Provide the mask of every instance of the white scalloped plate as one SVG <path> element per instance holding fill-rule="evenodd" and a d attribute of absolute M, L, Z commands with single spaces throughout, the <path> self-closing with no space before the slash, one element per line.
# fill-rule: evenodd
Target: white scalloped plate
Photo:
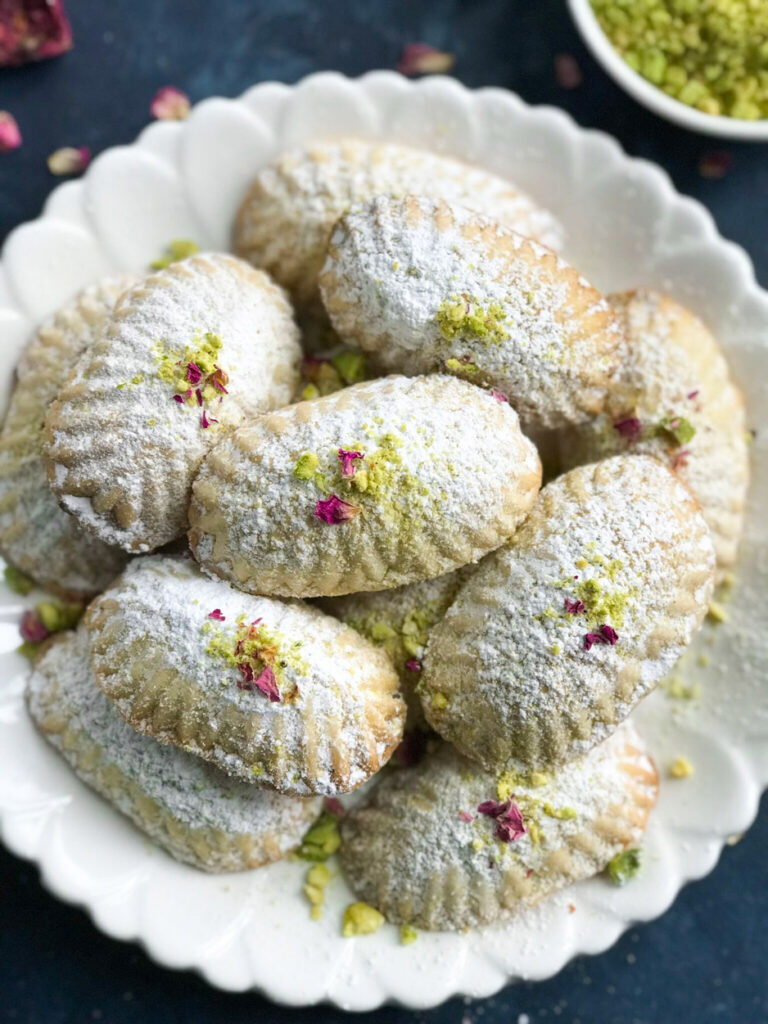
<path fill-rule="evenodd" d="M 726 837 L 749 827 L 768 776 L 768 631 L 766 627 L 768 436 L 768 297 L 756 284 L 745 252 L 721 238 L 703 207 L 677 194 L 658 167 L 626 156 L 607 135 L 579 129 L 562 111 L 531 107 L 497 88 L 471 92 L 443 77 L 411 83 L 390 72 L 376 72 L 353 82 L 335 74 L 316 74 L 292 87 L 270 83 L 255 86 L 235 101 L 213 98 L 196 105 L 187 123 L 154 123 L 132 144 L 99 155 L 82 180 L 62 185 L 51 194 L 41 217 L 9 235 L 0 267 L 0 366 L 4 401 L 17 355 L 34 325 L 80 288 L 102 275 L 144 267 L 173 238 L 188 237 L 208 247 L 226 247 L 235 209 L 253 172 L 280 150 L 322 136 L 348 134 L 405 141 L 472 160 L 517 182 L 561 218 L 569 233 L 566 255 L 604 291 L 646 283 L 670 291 L 705 318 L 725 344 L 757 430 L 748 522 L 730 624 L 702 633 L 696 645 L 712 659 L 706 671 L 689 658 L 689 671 L 703 684 L 703 698 L 682 708 L 659 692 L 644 703 L 635 717 L 661 767 L 679 753 L 690 757 L 697 771 L 686 781 L 666 781 L 647 838 L 644 870 L 632 884 L 619 891 L 600 879 L 581 884 L 503 926 L 464 935 L 420 935 L 415 945 L 402 947 L 392 926 L 370 937 L 344 940 L 339 935 L 340 913 L 351 897 L 340 878 L 332 884 L 324 920 L 311 923 L 301 892 L 303 866 L 291 862 L 231 877 L 207 877 L 170 860 L 80 783 L 32 729 L 22 705 L 24 663 L 14 651 L 22 602 L 7 591 L 0 592 L 0 810 L 3 840 L 16 853 L 39 862 L 45 883 L 60 897 L 84 905 L 107 935 L 140 941 L 157 961 L 174 968 L 196 968 L 214 985 L 230 990 L 259 989 L 276 1001 L 300 1005 L 326 1000 L 349 1009 L 370 1009 L 389 999 L 415 1008 L 432 1006 L 458 993 L 486 997 L 511 980 L 548 978 L 576 954 L 601 952 L 631 924 L 661 915 L 685 882 L 712 870 Z"/>

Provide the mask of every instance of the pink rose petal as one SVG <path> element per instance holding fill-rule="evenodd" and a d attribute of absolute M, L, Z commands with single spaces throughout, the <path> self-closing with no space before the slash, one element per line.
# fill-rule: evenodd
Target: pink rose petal
<path fill-rule="evenodd" d="M 565 609 L 566 613 L 576 615 L 584 613 L 586 611 L 586 607 L 583 601 L 579 600 L 573 601 L 566 597 L 565 600 Z"/>
<path fill-rule="evenodd" d="M 491 816 L 496 819 L 496 837 L 503 842 L 508 843 L 522 838 L 527 832 L 520 809 L 512 796 L 505 801 L 501 802 L 493 800 L 486 801 L 480 804 L 477 809 L 480 814 Z"/>
<path fill-rule="evenodd" d="M 630 444 L 634 443 L 639 437 L 642 431 L 642 425 L 640 420 L 636 417 L 630 416 L 617 421 L 613 425 L 615 430 Z"/>
<path fill-rule="evenodd" d="M 396 70 L 407 76 L 441 73 L 446 73 L 453 68 L 455 61 L 454 54 L 438 50 L 427 44 L 421 43 L 414 43 L 405 46 Z"/>
<path fill-rule="evenodd" d="M 581 85 L 583 78 L 579 64 L 573 56 L 569 54 L 562 53 L 556 55 L 554 61 L 556 83 L 562 88 L 567 89 L 574 89 Z"/>
<path fill-rule="evenodd" d="M 266 666 L 254 681 L 254 686 L 269 698 L 270 702 L 274 702 L 279 703 L 281 699 L 274 672 L 271 666 Z"/>
<path fill-rule="evenodd" d="M 589 651 L 594 644 L 615 646 L 618 641 L 618 635 L 614 628 L 607 624 L 603 624 L 599 627 L 597 632 L 588 632 L 584 637 L 584 644 L 585 650 Z"/>
<path fill-rule="evenodd" d="M 314 516 L 327 524 L 336 525 L 350 521 L 360 515 L 361 507 L 340 499 L 335 493 L 327 499 L 317 501 Z"/>
<path fill-rule="evenodd" d="M 207 429 L 210 426 L 219 422 L 216 418 L 207 416 L 205 409 L 203 410 L 201 418 L 201 422 L 203 429 Z"/>
<path fill-rule="evenodd" d="M 326 797 L 323 802 L 323 808 L 327 811 L 335 816 L 339 819 L 343 818 L 345 814 L 345 808 L 339 799 L 334 797 Z"/>
<path fill-rule="evenodd" d="M 459 818 L 466 823 L 470 823 L 474 820 L 472 815 L 468 812 L 463 810 L 459 812 Z"/>
<path fill-rule="evenodd" d="M 20 627 L 20 633 L 24 640 L 30 643 L 35 644 L 41 643 L 50 635 L 48 630 L 42 622 L 36 612 L 31 610 L 27 610 L 23 614 Z"/>
<path fill-rule="evenodd" d="M 215 608 L 212 612 L 208 614 L 208 617 L 217 621 L 225 621 L 225 617 L 219 608 Z"/>
<path fill-rule="evenodd" d="M 57 56 L 72 48 L 72 35 L 71 28 L 65 13 L 62 0 L 0 0 L 0 67 L 16 65 Z"/>
<path fill-rule="evenodd" d="M 496 399 L 500 402 L 505 403 L 509 403 L 508 397 L 503 393 L 495 389 L 491 389 L 490 394 Z"/>
<path fill-rule="evenodd" d="M 5 152 L 9 152 L 20 147 L 22 143 L 22 137 L 17 123 L 15 119 L 9 112 L 0 110 L 0 153 Z"/>
<path fill-rule="evenodd" d="M 62 147 L 51 154 L 47 159 L 47 165 L 50 172 L 57 176 L 63 176 L 81 174 L 91 161 L 91 150 L 87 147 Z"/>
<path fill-rule="evenodd" d="M 413 672 L 420 672 L 422 669 L 422 664 L 418 659 L 414 658 L 409 658 L 405 663 L 405 667 L 409 670 Z"/>
<path fill-rule="evenodd" d="M 197 387 L 203 376 L 202 372 L 195 362 L 189 362 L 187 365 L 187 379 L 193 387 Z"/>
<path fill-rule="evenodd" d="M 355 475 L 357 460 L 363 460 L 364 454 L 358 451 L 338 448 L 338 456 L 342 466 L 342 477 L 351 477 Z"/>
<path fill-rule="evenodd" d="M 151 116 L 160 120 L 182 120 L 188 117 L 190 110 L 190 102 L 188 96 L 180 90 L 171 86 L 167 86 L 160 89 L 156 94 L 150 105 Z"/>

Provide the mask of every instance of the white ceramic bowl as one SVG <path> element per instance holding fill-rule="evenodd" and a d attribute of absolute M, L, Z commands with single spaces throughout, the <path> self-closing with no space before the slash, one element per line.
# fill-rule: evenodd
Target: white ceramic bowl
<path fill-rule="evenodd" d="M 561 110 L 531 107 L 499 88 L 470 92 L 451 79 L 430 78 L 414 83 L 390 72 L 375 72 L 353 82 L 336 74 L 313 75 L 292 87 L 264 82 L 234 100 L 211 98 L 196 105 L 188 121 L 152 124 L 134 143 L 98 155 L 84 177 L 54 189 L 40 218 L 11 233 L 0 262 L 0 406 L 9 389 L 16 359 L 32 328 L 77 290 L 102 275 L 143 268 L 174 238 L 190 238 L 207 247 L 227 247 L 234 213 L 254 172 L 281 151 L 321 137 L 348 135 L 397 140 L 463 157 L 516 181 L 561 218 L 569 235 L 565 254 L 599 287 L 607 291 L 644 284 L 665 289 L 706 318 L 725 346 L 758 433 L 753 449 L 753 482 L 731 624 L 700 634 L 689 663 L 704 691 L 697 702 L 674 702 L 658 691 L 639 707 L 634 719 L 662 770 L 679 753 L 691 758 L 696 773 L 684 781 L 665 780 L 646 838 L 642 873 L 621 890 L 600 878 L 575 886 L 499 927 L 462 934 L 420 934 L 416 943 L 404 948 L 391 925 L 368 937 L 342 939 L 339 918 L 352 896 L 340 877 L 330 885 L 324 918 L 313 923 L 301 892 L 304 864 L 286 862 L 229 877 L 206 876 L 169 858 L 81 783 L 32 727 L 22 703 L 26 664 L 15 651 L 24 601 L 0 585 L 0 834 L 11 850 L 38 863 L 45 884 L 62 898 L 84 906 L 100 928 L 113 937 L 141 942 L 153 958 L 169 967 L 197 969 L 215 986 L 231 990 L 258 989 L 277 1001 L 303 1006 L 325 1000 L 348 1009 L 367 1010 L 389 1000 L 415 1008 L 432 1006 L 456 994 L 489 996 L 511 980 L 549 978 L 576 954 L 597 953 L 609 947 L 628 926 L 663 914 L 685 882 L 711 871 L 728 836 L 749 827 L 768 776 L 768 627 L 765 597 L 768 575 L 768 297 L 757 285 L 745 252 L 721 238 L 705 208 L 675 192 L 666 175 L 648 162 L 629 158 L 604 134 L 580 129 Z M 709 653 L 709 668 L 696 668 L 696 652 Z"/>
<path fill-rule="evenodd" d="M 706 114 L 678 101 L 655 86 L 631 68 L 616 51 L 599 23 L 589 0 L 568 0 L 571 13 L 582 37 L 597 60 L 618 84 L 635 99 L 657 114 L 674 123 L 691 130 L 715 136 L 752 141 L 768 141 L 768 119 L 750 121 Z"/>

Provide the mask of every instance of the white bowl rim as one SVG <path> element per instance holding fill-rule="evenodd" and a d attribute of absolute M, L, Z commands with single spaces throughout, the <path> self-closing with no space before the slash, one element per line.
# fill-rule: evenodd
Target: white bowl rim
<path fill-rule="evenodd" d="M 570 12 L 583 39 L 596 59 L 618 84 L 637 101 L 664 118 L 690 130 L 714 136 L 751 141 L 768 141 L 768 118 L 752 121 L 743 120 L 721 115 L 706 114 L 673 98 L 651 83 L 630 67 L 614 48 L 601 26 L 589 0 L 568 0 Z"/>

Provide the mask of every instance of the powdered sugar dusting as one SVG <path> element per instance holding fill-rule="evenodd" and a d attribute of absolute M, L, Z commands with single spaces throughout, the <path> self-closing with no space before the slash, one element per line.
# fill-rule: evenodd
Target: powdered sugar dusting
<path fill-rule="evenodd" d="M 390 588 L 436 575 L 476 560 L 510 536 L 534 499 L 540 482 L 540 466 L 535 448 L 520 432 L 515 411 L 478 388 L 448 376 L 417 378 L 391 377 L 350 387 L 341 392 L 261 417 L 221 443 L 204 465 L 194 485 L 190 539 L 198 559 L 207 568 L 252 591 L 299 596 L 320 596 Z M 362 509 L 353 519 L 331 526 L 315 516 L 318 501 L 334 493 Z M 340 475 L 338 448 L 364 452 L 351 478 Z M 312 469 L 303 469 L 305 457 L 312 459 Z"/>
<path fill-rule="evenodd" d="M 267 277 L 230 256 L 204 253 L 172 264 L 124 295 L 99 339 L 85 356 L 47 415 L 48 456 L 54 466 L 53 485 L 64 507 L 105 540 L 132 550 L 147 550 L 172 540 L 184 530 L 191 479 L 204 455 L 226 431 L 248 416 L 290 401 L 298 379 L 298 332 L 283 294 Z M 222 341 L 218 360 L 228 376 L 227 393 L 217 393 L 206 409 L 207 418 L 219 421 L 204 429 L 199 405 L 173 402 L 175 384 L 161 377 L 162 357 L 172 360 L 210 335 Z"/>
<path fill-rule="evenodd" d="M 132 725 L 170 742 L 181 743 L 231 774 L 300 795 L 318 793 L 331 795 L 360 785 L 387 760 L 403 734 L 404 708 L 397 692 L 397 678 L 386 657 L 341 623 L 313 608 L 245 594 L 206 576 L 188 559 L 154 556 L 132 562 L 118 582 L 92 605 L 86 621 L 93 633 L 93 661 L 98 683 Z M 280 702 L 272 702 L 257 688 L 240 689 L 242 676 L 234 661 L 238 626 L 260 620 L 276 650 L 273 663 L 280 666 Z M 146 701 L 164 707 L 163 696 L 170 677 L 183 681 L 172 689 L 180 704 L 177 718 L 162 713 L 159 728 Z M 219 609 L 225 621 L 211 621 L 210 610 Z M 146 678 L 136 674 L 135 663 L 146 664 Z M 189 692 L 187 703 L 178 695 Z"/>
<path fill-rule="evenodd" d="M 678 659 L 703 619 L 713 587 L 714 555 L 708 529 L 688 492 L 661 464 L 645 456 L 620 456 L 567 473 L 544 488 L 533 510 L 510 544 L 489 556 L 468 581 L 429 639 L 422 685 L 424 710 L 431 724 L 462 751 L 490 768 L 502 766 L 513 756 L 535 765 L 566 761 L 602 741 Z M 606 624 L 618 633 L 618 641 L 586 647 L 583 635 Z M 569 614 L 564 600 L 582 599 L 587 606 L 585 615 Z"/>
<path fill-rule="evenodd" d="M 327 260 L 319 278 L 323 298 L 334 327 L 343 339 L 372 353 L 381 369 L 412 374 L 447 369 L 504 393 L 525 422 L 539 428 L 583 421 L 602 407 L 620 338 L 619 324 L 602 296 L 549 250 L 465 208 L 438 199 L 410 196 L 404 200 L 379 197 L 347 214 L 335 227 Z"/>
<path fill-rule="evenodd" d="M 220 830 L 227 838 L 248 837 L 259 847 L 267 837 L 281 855 L 297 845 L 309 822 L 320 810 L 320 801 L 290 797 L 233 779 L 189 753 L 136 732 L 123 719 L 96 686 L 89 664 L 87 634 L 82 630 L 57 642 L 43 657 L 30 677 L 27 690 L 30 712 L 47 738 L 87 783 L 117 803 L 118 808 L 143 826 L 134 808 L 136 800 L 125 787 L 110 787 L 105 780 L 114 766 L 144 798 L 154 801 L 183 828 L 195 830 L 205 828 Z M 152 836 L 166 846 L 173 844 L 163 840 L 163 829 L 156 829 Z M 185 859 L 194 860 L 194 842 Z"/>

